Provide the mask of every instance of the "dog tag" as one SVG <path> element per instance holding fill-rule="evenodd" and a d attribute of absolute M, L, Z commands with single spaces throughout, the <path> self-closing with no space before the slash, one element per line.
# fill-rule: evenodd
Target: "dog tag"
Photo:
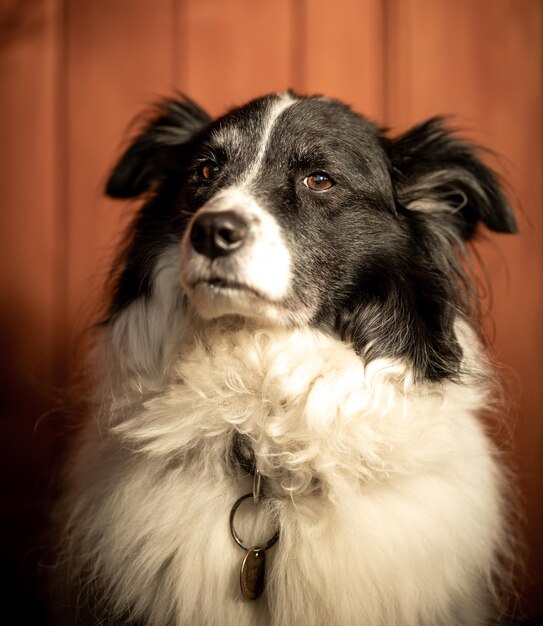
<path fill-rule="evenodd" d="M 254 547 L 247 551 L 242 563 L 240 573 L 240 583 L 243 596 L 248 600 L 255 600 L 263 593 L 265 586 L 265 578 L 266 556 L 265 549 Z"/>

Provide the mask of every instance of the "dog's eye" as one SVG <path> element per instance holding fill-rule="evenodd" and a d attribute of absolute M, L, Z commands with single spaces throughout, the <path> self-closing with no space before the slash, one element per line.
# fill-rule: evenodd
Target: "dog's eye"
<path fill-rule="evenodd" d="M 198 166 L 197 170 L 197 174 L 201 180 L 211 180 L 217 176 L 220 172 L 220 168 L 216 162 L 209 160 L 203 162 Z"/>
<path fill-rule="evenodd" d="M 335 181 L 327 174 L 321 171 L 318 171 L 304 178 L 303 184 L 313 191 L 325 191 L 329 189 L 335 185 Z"/>

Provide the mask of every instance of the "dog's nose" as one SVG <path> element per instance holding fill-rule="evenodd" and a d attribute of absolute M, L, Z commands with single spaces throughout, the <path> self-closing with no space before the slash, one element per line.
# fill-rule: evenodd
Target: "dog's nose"
<path fill-rule="evenodd" d="M 197 252 L 212 259 L 221 256 L 231 254 L 242 246 L 248 232 L 248 226 L 246 222 L 240 215 L 233 211 L 225 211 L 215 212 L 207 211 L 198 216 L 193 223 L 190 234 L 190 238 L 192 245 Z"/>

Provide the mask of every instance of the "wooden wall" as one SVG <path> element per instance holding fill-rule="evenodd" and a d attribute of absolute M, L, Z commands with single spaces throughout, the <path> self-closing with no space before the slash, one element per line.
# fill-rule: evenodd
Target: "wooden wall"
<path fill-rule="evenodd" d="M 342 98 L 381 124 L 400 130 L 435 113 L 451 113 L 467 135 L 494 149 L 501 157 L 493 163 L 507 179 L 519 216 L 520 236 L 491 237 L 481 247 L 493 291 L 492 307 L 494 347 L 511 391 L 515 457 L 527 521 L 529 585 L 524 595 L 529 616 L 543 615 L 543 210 L 542 201 L 543 0 L 289 0 L 0 0 L 0 329 L 2 409 L 0 413 L 2 550 L 12 602 L 20 599 L 25 623 L 40 623 L 40 599 L 35 599 L 37 584 L 27 576 L 34 566 L 46 509 L 47 491 L 59 446 L 60 413 L 52 412 L 58 386 L 62 387 L 77 360 L 79 337 L 91 322 L 114 249 L 134 207 L 106 200 L 101 194 L 104 179 L 125 138 L 128 121 L 158 95 L 182 89 L 214 114 L 262 93 L 290 88 Z"/>

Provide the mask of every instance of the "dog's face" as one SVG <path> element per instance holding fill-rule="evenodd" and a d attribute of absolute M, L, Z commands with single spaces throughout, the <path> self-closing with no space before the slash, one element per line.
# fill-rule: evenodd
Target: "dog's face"
<path fill-rule="evenodd" d="M 168 102 L 124 154 L 109 180 L 107 192 L 114 197 L 129 197 L 151 192 L 139 217 L 112 308 L 113 316 L 148 290 L 152 262 L 167 245 L 179 244 L 180 279 L 187 298 L 204 319 L 235 315 L 281 325 L 312 325 L 340 335 L 368 357 L 393 356 L 408 359 L 422 377 L 438 378 L 455 374 L 461 355 L 452 328 L 460 297 L 455 280 L 456 264 L 453 245 L 471 237 L 479 220 L 493 230 L 514 232 L 515 221 L 492 172 L 477 159 L 473 148 L 451 136 L 436 119 L 391 142 L 377 127 L 335 100 L 280 94 L 258 99 L 213 122 L 191 102 Z"/>
<path fill-rule="evenodd" d="M 192 213 L 181 240 L 181 268 L 183 285 L 188 296 L 203 317 L 214 317 L 230 314 L 259 317 L 283 324 L 310 323 L 327 308 L 328 303 L 344 297 L 353 287 L 363 269 L 371 267 L 379 232 L 388 231 L 390 237 L 378 245 L 385 249 L 399 233 L 392 218 L 394 201 L 385 155 L 375 128 L 337 103 L 320 99 L 298 100 L 288 95 L 261 100 L 224 118 L 207 133 L 195 153 L 189 180 L 184 190 L 183 205 Z"/>

